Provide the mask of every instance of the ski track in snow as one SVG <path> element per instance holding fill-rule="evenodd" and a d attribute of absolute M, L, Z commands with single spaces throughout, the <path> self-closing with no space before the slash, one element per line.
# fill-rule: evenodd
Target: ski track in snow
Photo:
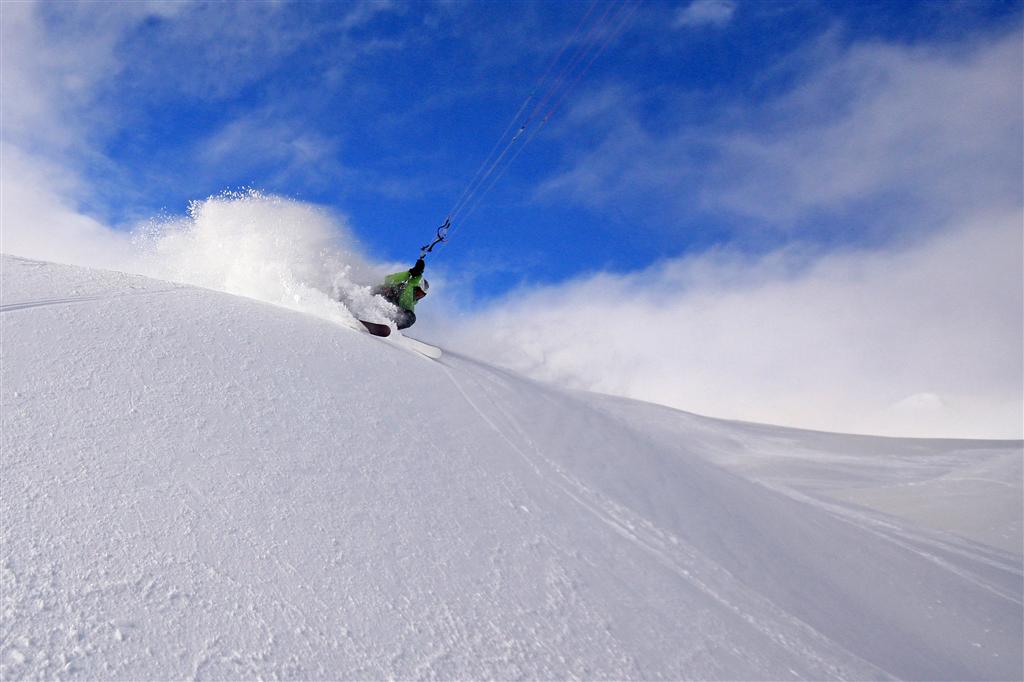
<path fill-rule="evenodd" d="M 0 676 L 4 679 L 694 679 L 1012 679 L 1021 677 L 1022 555 L 981 541 L 1004 538 L 1020 526 L 1000 505 L 1020 506 L 1020 443 L 875 439 L 714 420 L 633 401 L 555 389 L 453 353 L 426 363 L 420 354 L 327 321 L 237 297 L 137 277 L 3 257 L 0 261 L 0 473 Z M 946 509 L 970 511 L 971 524 L 952 521 Z M 1000 494 L 963 498 L 967 485 Z"/>
<path fill-rule="evenodd" d="M 81 296 L 77 297 L 34 300 L 0 305 L 0 313 L 10 312 L 34 308 L 101 301 L 108 301 L 129 296 L 150 295 L 178 291 L 180 287 L 166 289 L 121 293 L 108 296 Z"/>
<path fill-rule="evenodd" d="M 723 568 L 704 558 L 673 535 L 664 533 L 654 524 L 625 507 L 608 500 L 573 477 L 544 456 L 531 441 L 527 433 L 497 401 L 491 400 L 491 406 L 509 422 L 524 445 L 517 445 L 466 393 L 450 371 L 445 370 L 450 379 L 476 413 L 515 451 L 527 462 L 540 479 L 549 483 L 619 535 L 654 557 L 658 562 L 729 610 L 738 615 L 772 641 L 809 665 L 819 679 L 843 679 L 843 670 L 819 656 L 820 649 L 828 650 L 832 656 L 849 657 L 850 663 L 874 677 L 893 677 L 844 650 L 802 622 L 793 618 L 772 603 L 747 590 Z M 725 589 L 715 587 L 701 579 L 700 575 L 711 576 L 728 585 Z M 747 602 L 743 607 L 724 595 L 727 590 L 739 591 L 738 599 Z M 816 648 L 801 646 L 807 637 L 815 638 Z M 757 618 L 750 614 L 760 612 L 767 617 Z M 527 454 L 526 449 L 534 451 L 532 456 Z"/>

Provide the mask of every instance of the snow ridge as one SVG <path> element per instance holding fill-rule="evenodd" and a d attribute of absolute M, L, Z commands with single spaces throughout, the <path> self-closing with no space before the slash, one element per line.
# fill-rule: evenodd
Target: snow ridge
<path fill-rule="evenodd" d="M 451 352 L 436 362 L 349 328 L 341 304 L 316 316 L 184 284 L 6 257 L 0 259 L 0 531 L 0 674 L 4 678 L 355 679 L 403 678 L 770 679 L 1015 679 L 1022 674 L 1021 442 L 868 438 L 720 421 L 629 400 L 556 389 Z"/>

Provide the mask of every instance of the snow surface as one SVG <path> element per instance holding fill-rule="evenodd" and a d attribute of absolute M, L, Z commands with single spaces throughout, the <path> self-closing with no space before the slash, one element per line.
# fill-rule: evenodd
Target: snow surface
<path fill-rule="evenodd" d="M 3 257 L 0 272 L 0 410 L 1 418 L 0 675 L 5 679 L 242 679 L 492 678 L 507 679 L 1021 679 L 1022 674 L 1021 442 L 892 439 L 821 433 L 711 419 L 635 401 L 561 390 L 449 352 L 437 362 L 347 327 L 347 312 L 334 321 L 224 293 L 130 275 Z"/>

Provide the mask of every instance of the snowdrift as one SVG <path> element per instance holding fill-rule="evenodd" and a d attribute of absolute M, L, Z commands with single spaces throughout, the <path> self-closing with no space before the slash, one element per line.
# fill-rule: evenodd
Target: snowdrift
<path fill-rule="evenodd" d="M 712 420 L 644 403 L 555 389 L 451 353 L 436 362 L 322 318 L 214 291 L 139 277 L 5 257 L 2 261 L 0 408 L 2 412 L 0 675 L 4 678 L 169 679 L 585 678 L 590 679 L 1018 679 L 1022 676 L 1021 442 L 887 440 Z"/>

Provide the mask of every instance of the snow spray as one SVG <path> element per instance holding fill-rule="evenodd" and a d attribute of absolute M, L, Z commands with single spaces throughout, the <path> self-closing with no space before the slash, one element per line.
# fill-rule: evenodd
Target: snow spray
<path fill-rule="evenodd" d="M 249 189 L 219 195 L 190 203 L 186 216 L 151 221 L 132 233 L 138 261 L 134 268 L 146 275 L 240 295 L 314 315 L 350 326 L 355 324 L 355 317 L 385 319 L 387 303 L 372 295 L 369 284 L 379 281 L 381 268 L 371 266 L 358 252 L 358 245 L 340 217 L 322 208 Z"/>

